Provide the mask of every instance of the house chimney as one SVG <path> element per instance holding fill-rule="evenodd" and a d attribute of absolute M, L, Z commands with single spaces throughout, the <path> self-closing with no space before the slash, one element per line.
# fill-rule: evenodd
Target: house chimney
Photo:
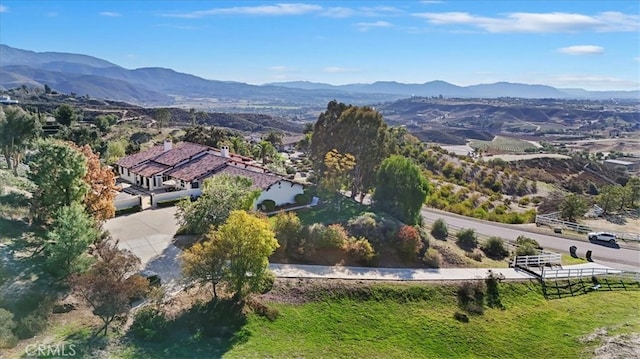
<path fill-rule="evenodd" d="M 169 140 L 165 140 L 164 143 L 164 148 L 163 152 L 166 152 L 172 149 L 172 142 Z"/>
<path fill-rule="evenodd" d="M 222 146 L 220 152 L 221 152 L 221 156 L 226 158 L 230 158 L 229 147 L 227 146 Z"/>

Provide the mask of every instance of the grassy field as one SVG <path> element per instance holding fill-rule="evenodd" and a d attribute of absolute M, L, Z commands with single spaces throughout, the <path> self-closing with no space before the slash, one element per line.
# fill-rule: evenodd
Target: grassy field
<path fill-rule="evenodd" d="M 341 203 L 339 212 L 335 204 L 331 203 L 318 207 L 302 210 L 296 212 L 303 225 L 310 225 L 314 223 L 318 223 L 329 224 L 345 222 L 366 212 L 372 212 L 372 209 L 368 206 L 344 197 Z"/>
<path fill-rule="evenodd" d="M 347 290 L 333 289 L 315 292 L 315 300 L 292 305 L 278 301 L 267 304 L 280 312 L 275 321 L 252 313 L 226 327 L 235 330 L 226 339 L 212 338 L 192 328 L 200 326 L 199 321 L 210 323 L 216 318 L 207 319 L 201 313 L 197 319 L 192 311 L 189 320 L 177 319 L 183 324 L 191 327 L 172 327 L 172 335 L 155 344 L 128 339 L 122 342 L 112 357 L 133 358 L 210 358 L 214 357 L 235 358 L 458 358 L 481 357 L 504 358 L 587 358 L 600 343 L 599 339 L 585 342 L 581 339 L 600 328 L 607 328 L 610 335 L 624 333 L 640 332 L 640 292 L 596 292 L 586 295 L 555 300 L 543 300 L 539 286 L 533 283 L 506 283 L 501 286 L 501 298 L 505 310 L 487 308 L 484 315 L 471 315 L 468 323 L 458 322 L 453 315 L 457 310 L 455 285 L 380 284 Z"/>

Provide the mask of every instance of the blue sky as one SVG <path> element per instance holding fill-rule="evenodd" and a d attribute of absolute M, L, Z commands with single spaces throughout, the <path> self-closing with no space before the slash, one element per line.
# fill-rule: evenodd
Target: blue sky
<path fill-rule="evenodd" d="M 627 90 L 640 88 L 640 1 L 460 1 L 227 1 L 12 1 L 0 0 L 0 43 L 27 50 L 81 53 L 105 59 L 126 68 L 165 67 L 210 79 L 236 81 L 257 84 L 280 81 L 302 80 L 335 84 L 382 81 L 417 83 L 438 80 L 464 85 L 502 81 L 544 84 L 560 87 L 579 87 L 591 90 Z"/>

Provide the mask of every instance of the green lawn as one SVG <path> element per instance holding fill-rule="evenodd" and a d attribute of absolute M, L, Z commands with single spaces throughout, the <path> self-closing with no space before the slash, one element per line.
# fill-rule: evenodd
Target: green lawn
<path fill-rule="evenodd" d="M 354 291 L 317 289 L 313 296 L 321 299 L 301 304 L 268 303 L 279 311 L 279 316 L 273 321 L 255 314 L 248 314 L 244 320 L 234 320 L 232 324 L 218 323 L 227 329 L 233 328 L 226 338 L 208 337 L 203 330 L 195 330 L 213 325 L 221 319 L 215 315 L 192 312 L 183 318 L 179 318 L 180 326 L 171 325 L 171 333 L 162 342 L 154 344 L 132 340 L 124 340 L 113 357 L 136 358 L 158 358 L 165 357 L 188 358 L 452 358 L 486 357 L 499 358 L 581 358 L 589 355 L 601 342 L 580 343 L 579 339 L 605 326 L 613 334 L 640 332 L 640 291 L 626 292 L 595 292 L 580 296 L 554 300 L 544 300 L 537 284 L 531 283 L 505 283 L 501 285 L 501 298 L 506 310 L 488 308 L 482 316 L 471 316 L 468 323 L 457 322 L 453 316 L 458 309 L 456 303 L 457 286 L 432 284 L 428 285 L 404 284 L 363 286 Z"/>
<path fill-rule="evenodd" d="M 503 287 L 503 301 L 507 310 L 488 309 L 483 316 L 471 317 L 469 323 L 458 322 L 452 317 L 456 310 L 453 289 L 447 295 L 440 290 L 434 290 L 434 300 L 409 302 L 389 300 L 364 300 L 342 299 L 299 305 L 276 304 L 281 316 L 273 322 L 252 316 L 246 327 L 249 333 L 248 341 L 233 347 L 224 357 L 233 358 L 269 357 L 342 358 L 431 358 L 435 357 L 552 358 L 582 358 L 598 343 L 582 344 L 577 339 L 601 327 L 620 326 L 617 331 L 640 332 L 640 292 L 602 292 L 559 300 L 544 300 L 535 285 L 510 284 Z"/>

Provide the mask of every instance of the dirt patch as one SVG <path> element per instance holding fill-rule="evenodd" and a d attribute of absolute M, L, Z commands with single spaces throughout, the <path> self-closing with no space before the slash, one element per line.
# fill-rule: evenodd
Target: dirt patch
<path fill-rule="evenodd" d="M 636 333 L 630 334 L 622 334 L 607 338 L 603 341 L 602 345 L 594 350 L 595 358 L 598 359 L 631 358 L 638 357 L 638 353 L 640 353 L 640 334 Z"/>

